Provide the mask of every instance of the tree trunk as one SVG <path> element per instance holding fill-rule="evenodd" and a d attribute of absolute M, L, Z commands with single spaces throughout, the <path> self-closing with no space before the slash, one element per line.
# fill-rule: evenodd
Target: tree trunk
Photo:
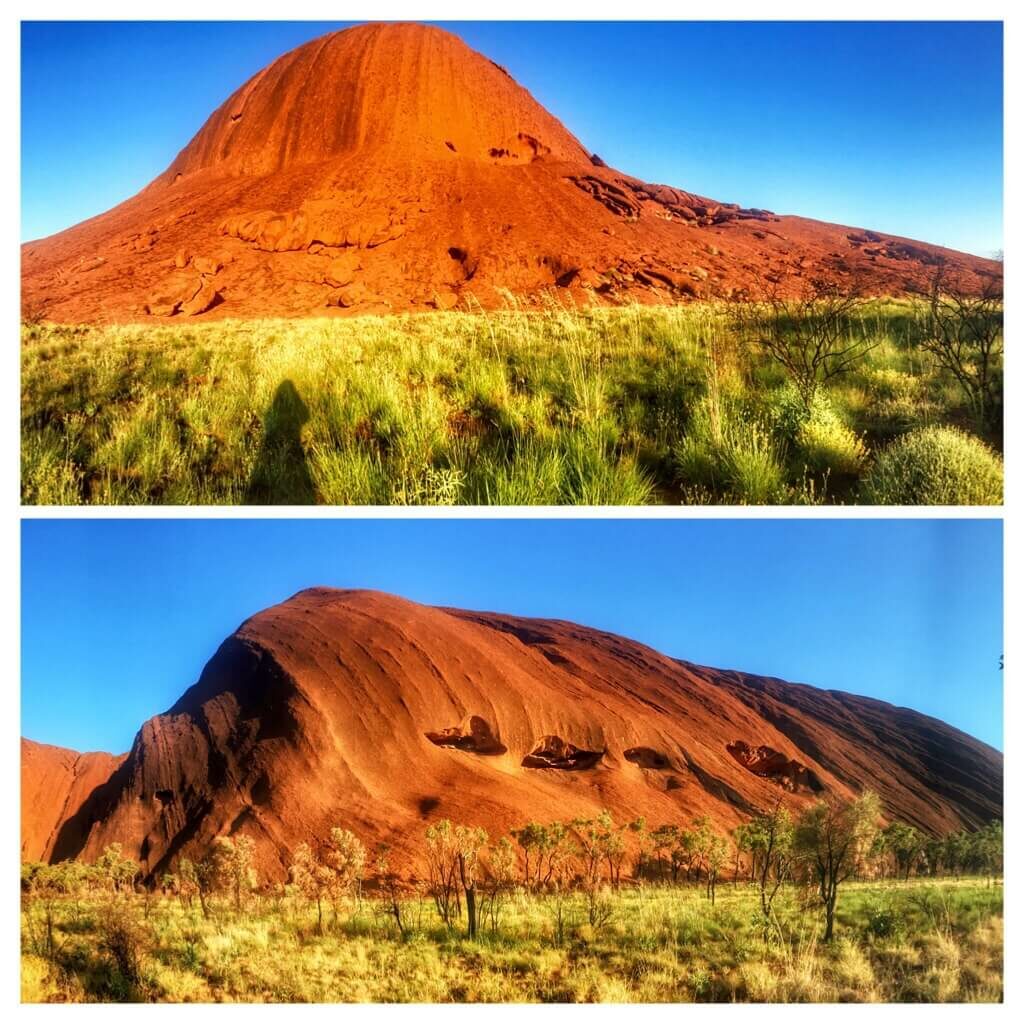
<path fill-rule="evenodd" d="M 477 932 L 477 914 L 475 886 L 465 888 L 467 916 L 468 927 L 467 928 L 468 938 L 472 940 L 476 938 Z"/>
<path fill-rule="evenodd" d="M 836 903 L 836 894 L 834 891 L 825 903 L 826 927 L 824 937 L 824 942 L 830 942 L 833 937 L 835 909 Z"/>

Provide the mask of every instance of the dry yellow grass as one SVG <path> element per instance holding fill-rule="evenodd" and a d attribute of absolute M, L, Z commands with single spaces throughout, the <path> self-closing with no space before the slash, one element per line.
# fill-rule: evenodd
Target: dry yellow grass
<path fill-rule="evenodd" d="M 696 888 L 649 887 L 609 894 L 613 915 L 603 928 L 589 926 L 581 896 L 566 904 L 567 926 L 562 943 L 558 941 L 552 899 L 520 892 L 511 898 L 495 932 L 484 929 L 476 942 L 442 928 L 426 900 L 406 906 L 410 933 L 402 940 L 372 899 L 344 906 L 318 935 L 314 909 L 294 896 L 254 898 L 241 914 L 221 903 L 209 919 L 169 898 L 124 898 L 139 927 L 142 958 L 138 979 L 124 978 L 105 952 L 101 904 L 67 900 L 56 906 L 59 952 L 44 958 L 32 946 L 42 908 L 27 906 L 23 915 L 22 999 L 26 1001 L 309 1002 L 672 1002 L 717 1001 L 774 1002 L 999 1001 L 1002 997 L 1002 889 L 976 880 L 850 884 L 841 901 L 836 941 L 822 944 L 817 912 L 802 908 L 796 892 L 787 893 L 782 905 L 783 940 L 765 945 L 756 918 L 756 891 L 744 885 L 722 885 L 714 908 Z M 872 913 L 882 904 L 892 911 L 897 930 L 883 938 L 871 932 Z"/>

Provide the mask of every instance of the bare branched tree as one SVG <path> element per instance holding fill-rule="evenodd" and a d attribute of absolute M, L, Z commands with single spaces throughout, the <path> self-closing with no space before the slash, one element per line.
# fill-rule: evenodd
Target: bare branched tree
<path fill-rule="evenodd" d="M 878 343 L 878 339 L 866 333 L 855 316 L 865 303 L 862 285 L 856 280 L 843 285 L 817 279 L 805 281 L 800 297 L 783 297 L 776 282 L 762 280 L 758 301 L 735 303 L 731 309 L 733 327 L 744 343 L 754 345 L 766 353 L 786 371 L 808 409 L 816 390 L 821 384 L 850 370 Z"/>
<path fill-rule="evenodd" d="M 987 278 L 980 289 L 966 284 L 944 264 L 940 264 L 933 275 L 925 295 L 928 307 L 921 347 L 933 355 L 940 365 L 954 377 L 965 396 L 972 411 L 982 426 L 992 426 L 1001 403 L 1001 375 L 1003 348 L 1003 279 L 998 276 Z"/>

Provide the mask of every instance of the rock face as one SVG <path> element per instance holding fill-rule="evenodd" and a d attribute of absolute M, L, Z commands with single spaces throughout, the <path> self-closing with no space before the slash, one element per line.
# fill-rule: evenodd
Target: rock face
<path fill-rule="evenodd" d="M 84 755 L 23 741 L 22 849 L 26 858 L 96 857 L 109 842 L 120 841 L 153 877 L 182 855 L 201 856 L 216 835 L 237 832 L 253 836 L 262 873 L 283 879 L 292 848 L 342 824 L 371 844 L 387 840 L 417 869 L 423 828 L 440 817 L 484 826 L 494 836 L 525 822 L 594 814 L 606 806 L 621 817 L 643 814 L 652 825 L 708 814 L 724 829 L 781 798 L 796 810 L 823 794 L 847 797 L 868 787 L 878 790 L 888 814 L 937 833 L 1002 817 L 1002 755 L 939 721 L 873 700 L 678 662 L 630 640 L 573 624 L 428 607 L 376 592 L 311 589 L 248 619 L 218 650 L 197 681 L 170 710 L 145 722 L 127 756 Z"/>
<path fill-rule="evenodd" d="M 924 282 L 940 258 L 969 285 L 1001 271 L 996 263 L 902 239 L 729 204 L 630 177 L 593 156 L 500 67 L 446 32 L 426 25 L 370 24 L 331 34 L 285 54 L 247 82 L 216 111 L 168 169 L 143 191 L 107 213 L 22 249 L 23 305 L 57 322 L 134 321 L 153 316 L 187 318 L 294 316 L 503 305 L 510 291 L 528 304 L 552 293 L 578 303 L 673 303 L 708 296 L 759 294 L 766 280 L 795 293 L 811 278 L 845 284 L 855 281 L 876 294 L 896 294 Z M 220 253 L 203 267 L 197 258 L 186 286 L 177 279 L 191 253 Z M 202 276 L 203 300 L 181 297 Z M 346 296 L 336 290 L 352 268 Z"/>
<path fill-rule="evenodd" d="M 56 845 L 58 833 L 63 833 L 65 843 L 72 847 L 79 846 L 85 841 L 92 823 L 91 808 L 94 802 L 111 788 L 113 778 L 126 758 L 103 753 L 78 753 L 67 749 L 21 739 L 21 809 L 22 835 L 21 854 L 23 860 L 36 860 L 49 855 Z"/>

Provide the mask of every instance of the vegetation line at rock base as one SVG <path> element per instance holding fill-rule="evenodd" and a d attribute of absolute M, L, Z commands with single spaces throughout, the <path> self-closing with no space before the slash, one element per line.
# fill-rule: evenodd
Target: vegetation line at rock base
<path fill-rule="evenodd" d="M 244 835 L 220 836 L 199 862 L 180 857 L 174 870 L 139 888 L 140 868 L 114 844 L 94 863 L 25 864 L 22 873 L 22 996 L 24 1001 L 369 1001 L 382 1002 L 998 1001 L 1002 1000 L 1002 827 L 997 821 L 975 832 L 929 838 L 899 821 L 880 829 L 877 797 L 867 794 L 849 803 L 819 801 L 793 820 L 780 803 L 722 836 L 707 818 L 649 829 L 643 819 L 616 823 L 609 812 L 567 822 L 529 823 L 492 843 L 485 830 L 441 820 L 425 829 L 422 863 L 409 875 L 384 845 L 371 857 L 358 837 L 343 827 L 293 850 L 287 884 L 261 882 L 253 869 L 254 840 Z"/>

